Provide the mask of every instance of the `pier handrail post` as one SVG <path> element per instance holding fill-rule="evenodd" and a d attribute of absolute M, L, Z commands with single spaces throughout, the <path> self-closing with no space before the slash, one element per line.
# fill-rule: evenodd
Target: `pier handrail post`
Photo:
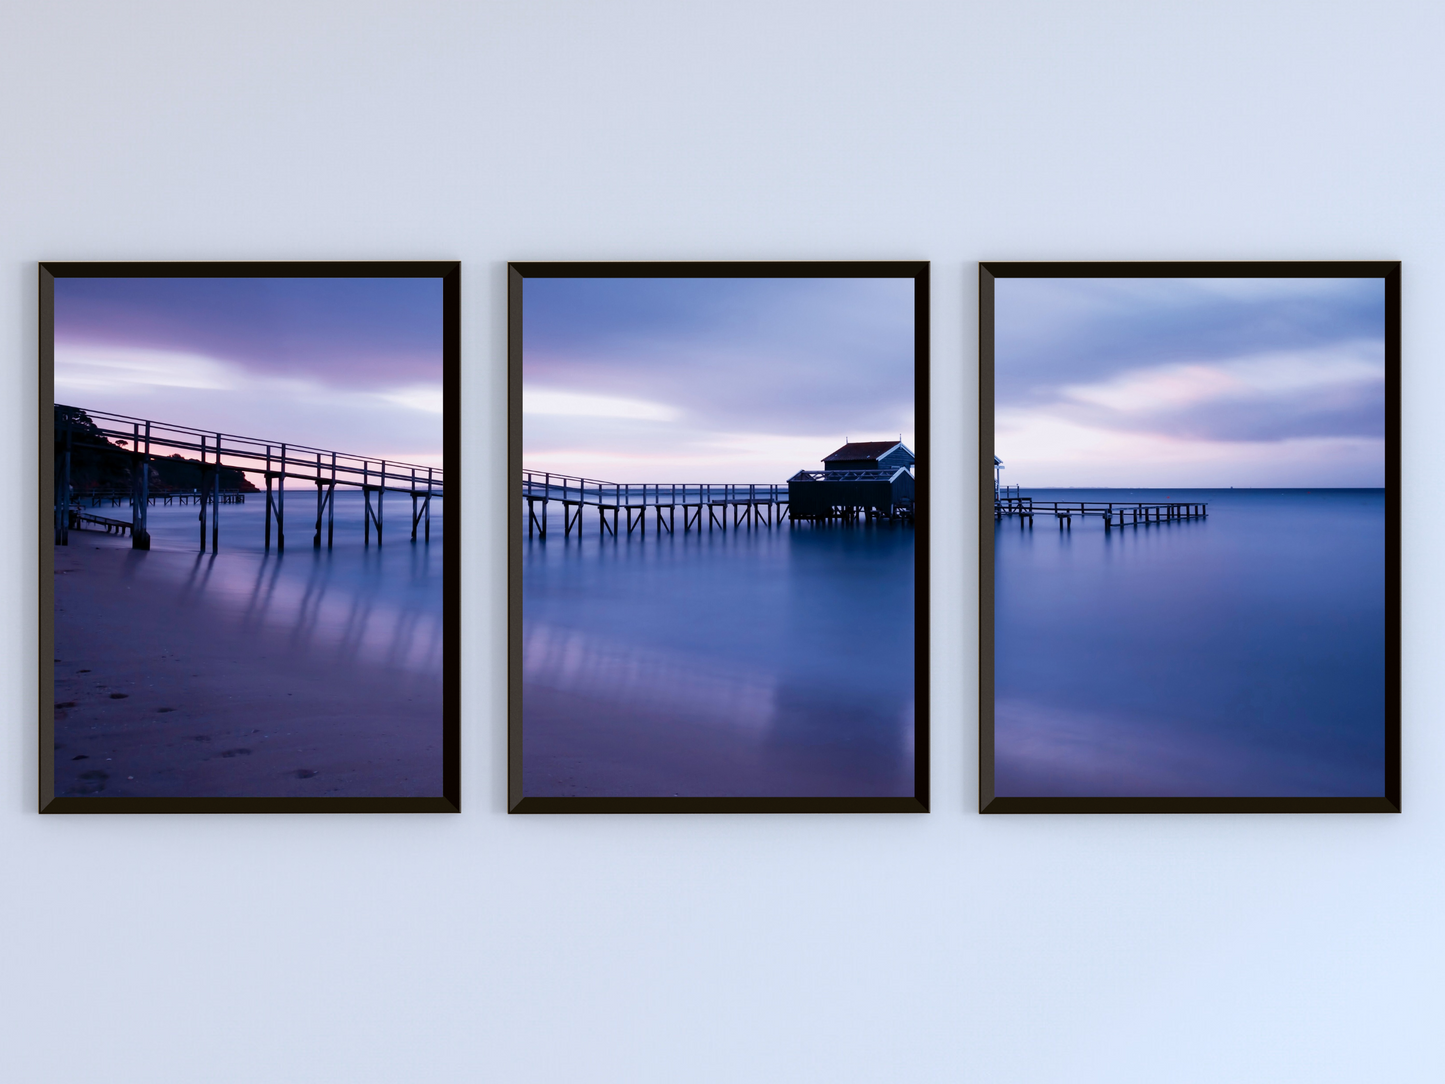
<path fill-rule="evenodd" d="M 371 516 L 372 518 L 369 478 L 369 461 L 363 460 L 363 467 L 364 524 L 364 545 L 369 547 L 370 537 Z"/>
<path fill-rule="evenodd" d="M 330 482 L 327 503 L 327 549 L 333 549 L 335 493 L 337 478 L 336 452 L 332 451 L 331 456 Z"/>
<path fill-rule="evenodd" d="M 380 472 L 380 488 L 378 492 L 376 522 L 378 547 L 383 544 L 383 506 L 387 474 L 385 461 L 381 461 Z"/>
<path fill-rule="evenodd" d="M 68 530 L 70 518 L 71 490 L 72 420 L 68 413 L 62 413 L 63 438 L 61 445 L 59 468 L 57 472 L 56 523 L 56 541 L 62 545 L 68 545 Z"/>
<path fill-rule="evenodd" d="M 313 539 L 313 549 L 319 550 L 321 542 L 321 531 L 323 512 L 323 470 L 322 453 L 318 451 L 316 455 L 316 486 L 317 508 L 315 527 Z"/>
<path fill-rule="evenodd" d="M 266 489 L 264 526 L 264 551 L 269 553 L 271 541 L 271 526 L 273 511 L 273 491 L 271 453 L 271 445 L 267 444 L 266 449 L 265 485 Z"/>
<path fill-rule="evenodd" d="M 131 537 L 133 549 L 149 550 L 149 537 L 147 529 L 148 481 L 148 458 L 145 453 L 148 448 L 149 423 L 146 424 L 147 434 L 146 445 L 142 445 L 140 423 L 134 423 L 132 436 L 133 464 L 132 492 L 131 496 L 132 510 Z"/>
<path fill-rule="evenodd" d="M 284 552 L 284 501 L 287 461 L 287 445 L 283 443 L 280 447 L 281 469 L 278 483 L 276 520 L 277 518 L 277 547 L 278 553 Z"/>
<path fill-rule="evenodd" d="M 428 466 L 428 493 L 425 511 L 425 526 L 424 541 L 429 543 L 430 523 L 430 508 L 433 491 L 433 469 Z M 546 504 L 544 498 L 544 521 L 545 515 Z M 545 522 L 544 524 L 544 534 L 545 532 Z"/>
<path fill-rule="evenodd" d="M 207 469 L 206 465 L 207 437 L 203 434 L 200 439 L 200 483 L 198 487 L 200 509 L 198 515 L 200 536 L 199 541 L 199 553 L 206 553 L 206 509 Z"/>
<path fill-rule="evenodd" d="M 217 432 L 215 451 L 215 469 L 213 473 L 212 546 L 212 554 L 219 553 L 219 511 L 221 504 L 221 459 L 222 435 Z"/>
<path fill-rule="evenodd" d="M 142 460 L 141 481 L 141 528 L 146 541 L 145 548 L 149 548 L 148 518 L 149 496 L 149 470 L 151 439 L 151 424 L 148 420 L 145 424 L 145 442 Z"/>

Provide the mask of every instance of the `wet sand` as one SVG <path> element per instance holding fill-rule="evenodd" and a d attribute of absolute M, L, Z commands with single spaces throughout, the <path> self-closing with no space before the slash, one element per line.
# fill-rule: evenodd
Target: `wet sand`
<path fill-rule="evenodd" d="M 910 796 L 914 791 L 910 760 L 882 754 L 873 745 L 829 738 L 837 714 L 827 709 L 805 741 L 774 724 L 761 731 L 730 724 L 704 711 L 661 710 L 525 682 L 523 689 L 524 715 L 523 794 L 529 796 L 829 797 Z M 895 765 L 893 773 L 880 773 L 879 762 Z"/>
<path fill-rule="evenodd" d="M 55 549 L 55 758 L 56 794 L 139 797 L 332 796 L 433 796 L 441 793 L 442 694 L 438 678 L 356 660 L 339 662 L 334 654 L 299 646 L 277 629 L 246 627 L 242 615 L 187 586 L 199 558 L 192 554 L 154 550 L 147 553 L 72 536 L 72 545 Z"/>

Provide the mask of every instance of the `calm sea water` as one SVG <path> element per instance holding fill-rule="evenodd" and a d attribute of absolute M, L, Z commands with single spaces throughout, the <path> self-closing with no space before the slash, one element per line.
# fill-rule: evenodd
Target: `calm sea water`
<path fill-rule="evenodd" d="M 524 542 L 524 792 L 529 795 L 855 796 L 913 795 L 913 530 L 899 527 L 824 528 L 777 526 L 683 533 L 667 534 L 598 539 L 595 514 L 581 540 L 564 541 L 557 515 L 548 540 Z"/>
<path fill-rule="evenodd" d="M 166 556 L 153 563 L 155 573 L 169 575 L 185 585 L 188 599 L 248 624 L 283 631 L 295 647 L 343 662 L 394 667 L 422 674 L 440 674 L 442 662 L 442 583 L 443 501 L 433 500 L 430 544 L 410 542 L 410 498 L 387 497 L 385 546 L 363 545 L 363 505 L 360 493 L 337 490 L 333 549 L 312 549 L 316 513 L 314 490 L 287 494 L 287 548 L 283 554 L 264 550 L 264 494 L 249 494 L 244 504 L 220 506 L 220 554 L 200 556 L 197 505 L 151 505 L 148 518 L 153 554 Z M 130 538 L 72 530 L 71 545 L 130 547 Z M 130 505 L 104 505 L 86 510 L 108 518 L 130 520 Z M 208 509 L 207 546 L 211 540 Z"/>
<path fill-rule="evenodd" d="M 1105 530 L 1100 519 L 1075 520 L 1068 532 L 1037 516 L 1032 530 L 1011 519 L 996 525 L 996 791 L 1003 796 L 1376 796 L 1384 789 L 1385 653 L 1385 502 L 1380 490 L 1068 490 L 1024 490 L 1037 500 L 1207 501 L 1208 519 Z"/>

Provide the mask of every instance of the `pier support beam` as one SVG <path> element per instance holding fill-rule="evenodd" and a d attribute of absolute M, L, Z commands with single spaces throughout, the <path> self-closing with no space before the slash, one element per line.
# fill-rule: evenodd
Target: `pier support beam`
<path fill-rule="evenodd" d="M 148 454 L 148 438 L 143 446 L 139 422 L 133 426 L 132 486 L 131 499 L 132 513 L 131 532 L 133 549 L 150 550 L 150 537 L 147 530 L 149 497 L 148 486 L 149 459 Z"/>
<path fill-rule="evenodd" d="M 70 523 L 71 495 L 71 476 L 72 434 L 73 430 L 70 415 L 61 413 L 62 432 L 57 435 L 56 448 L 55 542 L 60 545 L 68 545 L 68 532 Z"/>
<path fill-rule="evenodd" d="M 211 545 L 213 554 L 219 553 L 219 510 L 222 502 L 221 497 L 221 434 L 216 434 L 215 463 L 212 480 L 212 526 Z"/>
<path fill-rule="evenodd" d="M 280 471 L 277 481 L 276 515 L 277 553 L 284 553 L 284 502 L 287 460 L 286 447 L 284 443 L 280 447 Z"/>
<path fill-rule="evenodd" d="M 265 487 L 264 551 L 269 553 L 271 544 L 272 530 L 272 520 L 275 507 L 273 493 L 273 476 L 271 468 L 271 449 L 268 444 L 266 452 Z"/>

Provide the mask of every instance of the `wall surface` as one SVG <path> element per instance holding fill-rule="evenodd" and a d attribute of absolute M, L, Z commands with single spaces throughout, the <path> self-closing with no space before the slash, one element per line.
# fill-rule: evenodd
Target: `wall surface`
<path fill-rule="evenodd" d="M 1046 3 L 570 2 L 11 2 L 0 19 L 0 434 L 16 518 L 0 539 L 0 1079 L 140 1081 L 1429 1081 L 1445 1079 L 1441 1048 L 1445 827 L 1442 630 L 1445 292 L 1445 7 L 1430 2 Z M 504 811 L 504 261 L 687 258 L 927 258 L 934 262 L 934 812 L 926 816 L 507 817 Z M 978 259 L 1362 258 L 1405 261 L 1404 808 L 1401 816 L 977 816 L 973 474 Z M 36 260 L 451 258 L 463 260 L 465 399 L 464 813 L 458 816 L 37 816 L 36 545 L 31 519 L 36 438 Z"/>

